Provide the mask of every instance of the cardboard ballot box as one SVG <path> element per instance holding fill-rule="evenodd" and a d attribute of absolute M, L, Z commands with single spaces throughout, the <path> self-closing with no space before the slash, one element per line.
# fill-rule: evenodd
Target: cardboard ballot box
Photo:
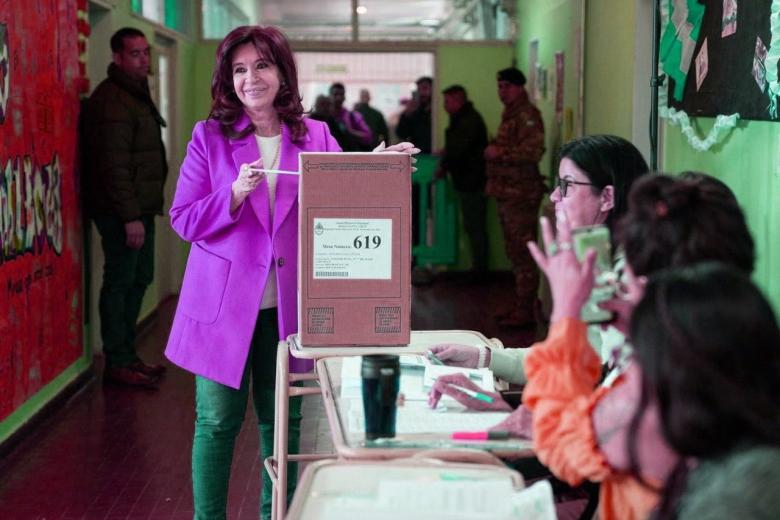
<path fill-rule="evenodd" d="M 411 267 L 411 160 L 408 154 L 386 152 L 382 153 L 301 153 L 300 157 L 298 298 L 299 302 L 299 332 L 301 344 L 307 346 L 403 345 L 410 342 Z"/>

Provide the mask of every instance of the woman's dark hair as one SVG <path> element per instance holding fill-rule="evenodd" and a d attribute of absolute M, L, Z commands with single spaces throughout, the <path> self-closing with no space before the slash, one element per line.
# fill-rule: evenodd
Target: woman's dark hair
<path fill-rule="evenodd" d="M 743 214 L 733 193 L 723 182 L 705 174 L 685 171 L 678 178 L 662 175 L 649 175 L 637 181 L 629 194 L 629 209 L 617 226 L 618 241 L 625 252 L 627 262 L 637 276 L 647 276 L 664 269 L 689 267 L 701 262 L 716 261 L 729 265 L 747 275 L 752 272 L 755 260 L 753 241 Z M 637 409 L 629 427 L 628 438 L 629 461 L 633 472 L 641 482 L 647 484 L 641 476 L 637 446 L 637 436 L 641 420 L 654 394 L 643 389 Z M 666 484 L 674 492 L 680 492 L 679 484 L 684 482 L 685 465 L 680 465 Z"/>
<path fill-rule="evenodd" d="M 706 260 L 717 260 L 733 266 L 748 274 L 752 272 L 755 261 L 754 244 L 742 211 L 733 193 L 724 183 L 705 174 L 693 172 L 685 172 L 678 178 L 662 175 L 654 175 L 638 180 L 629 196 L 629 210 L 618 226 L 619 241 L 625 250 L 626 258 L 634 273 L 638 275 L 647 275 L 661 269 L 687 265 Z"/>
<path fill-rule="evenodd" d="M 780 375 L 780 330 L 772 308 L 745 272 L 724 264 L 709 262 L 682 269 L 664 271 L 652 276 L 642 299 L 634 311 L 631 332 L 636 358 L 643 372 L 642 393 L 657 401 L 664 436 L 674 450 L 684 457 L 710 458 L 725 454 L 742 445 L 763 445 L 780 446 L 780 393 L 776 390 Z M 673 476 L 666 488 L 659 512 L 659 518 L 674 518 L 682 482 Z"/>
<path fill-rule="evenodd" d="M 574 162 L 592 184 L 591 189 L 596 193 L 600 193 L 606 186 L 613 185 L 614 195 L 614 206 L 607 219 L 606 224 L 611 230 L 614 224 L 626 212 L 628 193 L 635 180 L 639 177 L 649 172 L 649 167 L 639 151 L 632 143 L 620 137 L 612 135 L 589 135 L 568 142 L 562 146 L 559 154 L 560 159 L 567 158 Z"/>
<path fill-rule="evenodd" d="M 293 55 L 286 38 L 280 30 L 274 27 L 242 26 L 231 31 L 218 46 L 211 87 L 212 105 L 209 117 L 218 121 L 223 135 L 230 138 L 240 138 L 254 131 L 254 124 L 241 131 L 236 131 L 234 125 L 244 113 L 244 108 L 233 89 L 232 54 L 237 47 L 243 44 L 250 43 L 254 45 L 260 55 L 278 67 L 280 78 L 280 87 L 273 104 L 282 122 L 290 128 L 292 140 L 299 140 L 306 135 L 307 129 L 303 121 L 304 112 L 298 87 L 297 71 Z"/>

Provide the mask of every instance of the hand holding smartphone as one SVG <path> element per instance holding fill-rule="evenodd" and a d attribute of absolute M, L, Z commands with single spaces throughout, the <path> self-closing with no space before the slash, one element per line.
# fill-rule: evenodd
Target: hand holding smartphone
<path fill-rule="evenodd" d="M 612 320 L 612 313 L 600 307 L 599 303 L 610 300 L 615 292 L 614 275 L 612 271 L 612 259 L 609 229 L 603 225 L 597 225 L 578 228 L 572 230 L 572 244 L 575 254 L 579 261 L 583 260 L 587 251 L 594 248 L 597 254 L 594 269 L 595 283 L 588 299 L 583 306 L 581 313 L 581 319 L 587 323 L 600 323 Z"/>

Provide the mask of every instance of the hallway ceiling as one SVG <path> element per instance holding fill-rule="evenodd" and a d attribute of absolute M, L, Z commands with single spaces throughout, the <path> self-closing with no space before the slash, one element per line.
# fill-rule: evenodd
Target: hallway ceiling
<path fill-rule="evenodd" d="M 360 39 L 406 38 L 425 39 L 445 37 L 455 24 L 462 23 L 462 18 L 475 9 L 481 0 L 362 0 L 357 4 L 366 10 L 359 16 Z M 261 23 L 281 26 L 290 37 L 305 39 L 309 38 L 342 40 L 351 38 L 351 0 L 262 0 L 259 4 L 259 15 Z"/>

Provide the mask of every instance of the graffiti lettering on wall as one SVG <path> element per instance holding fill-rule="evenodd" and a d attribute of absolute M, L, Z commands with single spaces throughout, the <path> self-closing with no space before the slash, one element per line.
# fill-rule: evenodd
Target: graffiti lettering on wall
<path fill-rule="evenodd" d="M 24 292 L 29 292 L 33 284 L 54 275 L 54 267 L 51 265 L 47 265 L 37 269 L 32 273 L 28 273 L 25 277 L 16 279 L 8 279 L 6 282 L 6 291 L 9 297 L 22 294 Z"/>
<path fill-rule="evenodd" d="M 7 32 L 7 25 L 0 23 L 0 124 L 4 122 L 10 85 L 9 72 L 9 60 Z"/>
<path fill-rule="evenodd" d="M 48 247 L 59 255 L 62 249 L 61 176 L 58 156 L 55 154 L 51 162 L 40 166 L 34 163 L 29 156 L 9 159 L 0 173 L 0 264 L 25 253 L 40 254 Z"/>

